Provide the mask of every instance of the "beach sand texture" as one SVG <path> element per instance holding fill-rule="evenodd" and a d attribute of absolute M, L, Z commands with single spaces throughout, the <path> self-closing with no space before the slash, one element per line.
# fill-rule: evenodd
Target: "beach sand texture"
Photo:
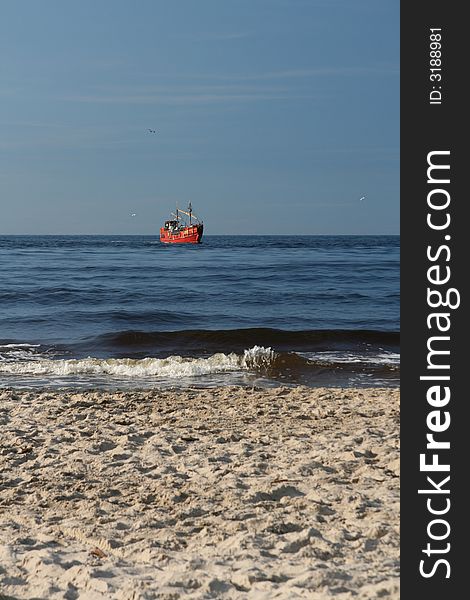
<path fill-rule="evenodd" d="M 146 599 L 211 598 L 296 599 L 399 599 L 399 393 L 398 389 L 223 388 L 201 390 L 113 392 L 0 390 L 0 598 L 35 599 Z"/>

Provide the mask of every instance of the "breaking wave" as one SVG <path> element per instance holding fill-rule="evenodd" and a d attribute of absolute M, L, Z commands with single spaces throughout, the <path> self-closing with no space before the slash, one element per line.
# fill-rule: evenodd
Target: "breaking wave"
<path fill-rule="evenodd" d="M 35 345 L 3 345 L 4 356 L 0 358 L 0 386 L 74 385 L 103 385 L 146 386 L 155 384 L 167 386 L 194 384 L 199 385 L 244 384 L 256 381 L 263 385 L 293 384 L 316 385 L 397 385 L 399 377 L 399 354 L 388 351 L 359 354 L 346 352 L 278 352 L 269 347 L 256 345 L 239 353 L 227 353 L 219 352 L 208 356 L 186 357 L 178 355 L 138 358 L 93 357 L 66 359 L 56 355 L 49 349 L 44 350 Z"/>
<path fill-rule="evenodd" d="M 145 358 L 141 359 L 123 358 L 110 358 L 104 359 L 91 357 L 80 359 L 50 359 L 37 357 L 33 360 L 29 359 L 12 362 L 8 361 L 0 362 L 0 373 L 6 375 L 39 376 L 112 376 L 130 378 L 139 378 L 143 377 L 164 378 L 196 377 L 206 375 L 247 370 L 269 369 L 275 357 L 274 351 L 270 348 L 256 346 L 244 351 L 243 355 L 218 353 L 206 358 L 188 358 L 180 356 L 172 356 L 165 358 Z"/>

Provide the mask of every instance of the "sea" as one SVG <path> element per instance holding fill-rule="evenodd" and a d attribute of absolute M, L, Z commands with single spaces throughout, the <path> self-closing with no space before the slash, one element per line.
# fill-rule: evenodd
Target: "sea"
<path fill-rule="evenodd" d="M 399 236 L 205 236 L 201 245 L 163 245 L 156 236 L 113 236 L 0 236 L 0 388 L 92 388 L 121 389 L 207 387 L 224 385 L 261 386 L 397 386 L 399 382 Z"/>

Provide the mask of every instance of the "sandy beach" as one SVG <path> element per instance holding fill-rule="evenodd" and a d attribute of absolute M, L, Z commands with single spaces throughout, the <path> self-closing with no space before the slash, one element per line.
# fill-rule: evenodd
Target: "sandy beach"
<path fill-rule="evenodd" d="M 97 391 L 0 391 L 0 598 L 32 599 L 106 599 L 251 598 L 258 600 L 307 598 L 312 599 L 399 599 L 399 393 L 398 389 L 254 388 L 226 387 L 206 390 L 113 392 Z"/>

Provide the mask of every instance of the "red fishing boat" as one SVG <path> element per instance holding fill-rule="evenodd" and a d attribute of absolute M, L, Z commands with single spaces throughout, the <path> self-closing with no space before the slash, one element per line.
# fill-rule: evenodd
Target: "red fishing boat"
<path fill-rule="evenodd" d="M 193 213 L 191 203 L 188 204 L 188 212 L 177 208 L 175 213 L 170 213 L 174 219 L 165 221 L 164 225 L 160 230 L 160 241 L 163 243 L 200 243 L 203 235 L 203 223 Z M 180 215 L 182 214 L 189 218 L 188 222 Z"/>

